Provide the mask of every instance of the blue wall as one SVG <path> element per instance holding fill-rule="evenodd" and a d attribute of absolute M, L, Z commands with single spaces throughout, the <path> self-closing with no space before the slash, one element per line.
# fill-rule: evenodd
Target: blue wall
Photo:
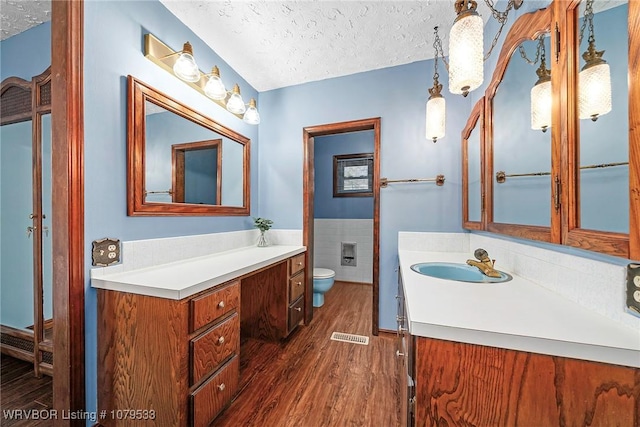
<path fill-rule="evenodd" d="M 258 127 L 248 125 L 145 58 L 143 52 L 143 35 L 150 32 L 174 49 L 180 49 L 185 41 L 190 41 L 201 70 L 206 70 L 218 64 L 224 84 L 230 89 L 236 81 L 240 85 L 244 99 L 258 98 L 258 93 L 213 52 L 158 1 L 89 1 L 84 3 L 84 39 L 85 153 L 85 244 L 86 286 L 85 302 L 86 316 L 86 376 L 87 410 L 92 411 L 97 408 L 97 359 L 96 292 L 90 287 L 91 241 L 108 236 L 124 240 L 145 239 L 249 229 L 253 227 L 251 217 L 127 217 L 126 212 L 126 155 L 127 151 L 126 136 L 126 77 L 131 75 L 241 134 L 251 139 L 251 189 L 252 215 L 257 216 L 258 196 Z"/>
<path fill-rule="evenodd" d="M 314 138 L 314 181 L 315 185 L 314 192 L 314 218 L 360 219 L 373 219 L 373 197 L 333 197 L 333 156 L 343 154 L 374 153 L 374 131 L 361 131 L 355 132 Z"/>
<path fill-rule="evenodd" d="M 51 35 L 51 22 L 46 22 L 28 30 L 4 40 L 0 42 L 0 77 L 3 81 L 6 77 L 17 76 L 30 81 L 32 77 L 40 74 L 51 65 L 51 49 L 50 45 Z"/>
<path fill-rule="evenodd" d="M 259 179 L 261 198 L 260 207 L 261 215 L 275 220 L 279 228 L 301 229 L 303 204 L 302 184 L 304 160 L 303 156 L 302 127 L 375 117 L 381 117 L 381 176 L 390 179 L 425 178 L 446 174 L 446 184 L 440 188 L 432 183 L 408 184 L 393 184 L 381 190 L 380 225 L 381 236 L 380 257 L 380 328 L 395 330 L 395 296 L 397 284 L 397 231 L 461 231 L 461 180 L 460 133 L 472 106 L 470 99 L 445 93 L 447 104 L 447 134 L 435 144 L 425 138 L 425 105 L 432 82 L 433 61 L 422 61 L 416 63 L 279 89 L 261 93 L 261 111 L 260 140 L 268 149 L 260 150 L 260 168 Z M 446 71 L 440 69 L 441 79 L 447 79 Z"/>

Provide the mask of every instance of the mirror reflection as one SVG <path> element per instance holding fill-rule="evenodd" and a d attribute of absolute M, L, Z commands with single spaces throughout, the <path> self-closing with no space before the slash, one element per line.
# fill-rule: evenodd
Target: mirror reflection
<path fill-rule="evenodd" d="M 480 135 L 482 127 L 480 119 L 477 125 L 471 132 L 467 141 L 467 153 L 468 159 L 467 163 L 468 189 L 468 221 L 477 222 L 481 222 L 481 196 L 482 192 L 481 185 L 481 144 Z"/>
<path fill-rule="evenodd" d="M 629 233 L 628 100 L 628 1 L 588 1 L 582 0 L 579 7 L 578 35 L 580 57 L 578 63 L 579 74 L 578 81 L 579 147 L 577 152 L 580 168 L 579 174 L 580 228 L 625 233 Z M 606 61 L 606 65 L 600 64 L 604 70 L 598 70 L 598 66 L 588 66 L 590 43 L 595 51 L 605 51 L 600 59 Z"/>
<path fill-rule="evenodd" d="M 243 145 L 184 118 L 146 100 L 145 105 L 146 118 L 145 141 L 145 202 L 178 203 L 236 206 L 243 206 Z"/>
<path fill-rule="evenodd" d="M 521 43 L 522 48 L 513 52 L 503 78 L 493 99 L 493 167 L 496 174 L 493 178 L 493 198 L 494 222 L 499 223 L 542 226 L 550 226 L 551 194 L 551 132 L 532 128 L 531 91 L 539 80 L 537 72 L 544 51 L 550 52 L 550 37 L 546 33 L 542 39 L 543 52 L 539 48 L 539 40 L 528 40 Z M 546 64 L 550 68 L 550 60 Z"/>
<path fill-rule="evenodd" d="M 128 215 L 248 215 L 250 210 L 249 201 L 249 190 L 250 140 L 130 76 L 128 80 L 128 143 L 129 149 L 128 211 Z"/>

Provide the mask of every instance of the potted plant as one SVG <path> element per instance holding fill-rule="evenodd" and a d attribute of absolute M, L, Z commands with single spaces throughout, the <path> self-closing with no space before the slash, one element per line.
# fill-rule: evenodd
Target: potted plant
<path fill-rule="evenodd" d="M 258 240 L 257 247 L 265 247 L 269 245 L 267 241 L 265 236 L 265 232 L 269 230 L 272 227 L 273 221 L 269 219 L 263 218 L 257 217 L 259 218 L 254 218 L 254 226 L 260 230 L 260 236 Z"/>

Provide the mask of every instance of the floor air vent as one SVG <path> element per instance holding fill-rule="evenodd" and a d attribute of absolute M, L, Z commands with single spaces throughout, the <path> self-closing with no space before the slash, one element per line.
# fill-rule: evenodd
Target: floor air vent
<path fill-rule="evenodd" d="M 338 332 L 333 332 L 331 336 L 331 340 L 344 342 L 348 342 L 365 345 L 368 345 L 369 341 L 369 337 L 365 336 L 351 334 Z"/>

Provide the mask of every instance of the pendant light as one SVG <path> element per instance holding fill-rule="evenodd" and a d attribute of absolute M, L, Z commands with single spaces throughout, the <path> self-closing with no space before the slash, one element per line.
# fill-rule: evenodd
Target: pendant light
<path fill-rule="evenodd" d="M 540 65 L 536 72 L 538 79 L 532 88 L 530 93 L 531 97 L 531 128 L 535 130 L 542 130 L 544 133 L 551 125 L 552 113 L 551 71 L 546 68 L 546 57 L 544 45 L 544 36 L 541 36 L 538 43 L 538 52 L 540 55 Z"/>
<path fill-rule="evenodd" d="M 583 22 L 580 32 L 580 42 L 582 39 L 585 27 L 588 24 L 589 37 L 588 35 L 588 47 L 581 57 L 586 61 L 578 76 L 578 114 L 580 119 L 590 118 L 592 121 L 596 121 L 599 117 L 611 111 L 612 107 L 611 82 L 610 69 L 608 64 L 602 57 L 605 51 L 597 51 L 595 47 L 595 39 L 593 21 L 593 0 L 587 0 Z"/>
<path fill-rule="evenodd" d="M 174 74 L 181 79 L 188 82 L 198 82 L 200 79 L 200 71 L 196 62 L 193 56 L 193 50 L 190 43 L 186 42 L 183 46 L 183 49 L 173 66 Z"/>
<path fill-rule="evenodd" d="M 490 49 L 485 57 L 483 53 L 484 45 L 484 23 L 477 11 L 477 2 L 473 0 L 455 0 L 454 5 L 457 14 L 450 32 L 449 43 L 449 89 L 451 93 L 467 96 L 469 92 L 477 88 L 483 83 L 484 75 L 484 62 L 490 55 L 505 25 L 509 11 L 513 8 L 518 9 L 524 0 L 509 0 L 507 8 L 503 13 L 493 8 L 493 2 L 489 0 L 484 1 L 491 10 L 492 15 L 501 25 L 498 32 L 494 38 Z"/>
<path fill-rule="evenodd" d="M 435 37 L 433 46 L 435 51 L 434 60 L 434 66 L 433 87 L 427 90 L 430 95 L 426 104 L 426 137 L 436 143 L 438 138 L 442 138 L 445 136 L 446 114 L 446 102 L 441 93 L 442 87 L 438 80 L 439 76 L 438 71 L 438 46 L 441 46 L 441 41 L 438 34 L 438 27 L 434 27 Z"/>

